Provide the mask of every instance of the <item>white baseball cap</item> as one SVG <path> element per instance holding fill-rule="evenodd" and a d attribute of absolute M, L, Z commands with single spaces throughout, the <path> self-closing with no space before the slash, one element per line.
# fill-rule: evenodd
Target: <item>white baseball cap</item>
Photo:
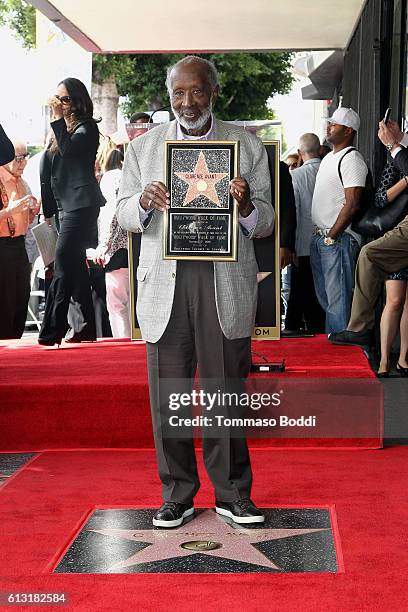
<path fill-rule="evenodd" d="M 328 122 L 337 124 L 352 128 L 353 130 L 358 131 L 360 124 L 360 118 L 358 114 L 351 108 L 340 107 L 333 113 L 332 117 L 326 119 Z"/>

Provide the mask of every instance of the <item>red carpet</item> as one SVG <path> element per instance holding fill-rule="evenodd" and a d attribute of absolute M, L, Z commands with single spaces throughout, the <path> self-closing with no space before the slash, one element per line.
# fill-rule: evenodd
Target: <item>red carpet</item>
<path fill-rule="evenodd" d="M 37 450 L 57 448 L 152 448 L 152 439 L 144 343 L 106 340 L 92 344 L 64 345 L 61 349 L 40 347 L 32 340 L 28 342 L 18 341 L 2 342 L 0 346 L 0 430 L 3 434 L 0 440 L 0 450 L 9 451 Z M 319 378 L 374 379 L 374 375 L 361 349 L 353 347 L 335 347 L 328 342 L 324 335 L 312 338 L 275 341 L 254 341 L 253 350 L 273 361 L 286 360 L 286 374 L 275 374 L 275 378 L 282 377 L 286 380 Z M 341 439 L 274 439 L 252 440 L 251 445 L 282 447 L 330 447 L 377 448 L 382 445 L 379 436 L 371 438 Z"/>
<path fill-rule="evenodd" d="M 314 506 L 335 504 L 345 569 L 343 574 L 277 574 L 165 575 L 161 574 L 103 575 L 52 575 L 48 568 L 87 512 L 94 506 L 135 506 L 156 507 L 160 501 L 160 489 L 157 479 L 153 451 L 48 452 L 40 455 L 0 490 L 0 522 L 2 526 L 0 568 L 0 591 L 16 591 L 67 592 L 71 602 L 69 606 L 51 608 L 89 612 L 106 611 L 215 611 L 226 609 L 258 611 L 275 610 L 280 612 L 406 610 L 408 606 L 406 579 L 408 568 L 406 533 L 408 514 L 405 475 L 408 470 L 408 447 L 399 447 L 377 452 L 298 452 L 254 450 L 252 454 L 255 479 L 253 497 L 260 506 Z M 212 506 L 213 494 L 200 462 L 202 487 L 196 499 L 197 506 Z"/>

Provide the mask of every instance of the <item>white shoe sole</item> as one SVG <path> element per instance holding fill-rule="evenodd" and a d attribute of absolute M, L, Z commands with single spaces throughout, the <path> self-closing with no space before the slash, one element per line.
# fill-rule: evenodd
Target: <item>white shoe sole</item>
<path fill-rule="evenodd" d="M 192 507 L 184 512 L 182 516 L 178 519 L 176 519 L 172 521 L 168 521 L 160 520 L 153 518 L 152 522 L 153 526 L 160 527 L 171 528 L 179 526 L 182 524 L 185 518 L 194 514 L 194 507 Z"/>
<path fill-rule="evenodd" d="M 231 518 L 235 522 L 239 524 L 262 523 L 266 520 L 264 516 L 250 517 L 240 517 L 236 516 L 230 511 L 222 508 L 216 507 L 215 509 L 218 514 Z"/>

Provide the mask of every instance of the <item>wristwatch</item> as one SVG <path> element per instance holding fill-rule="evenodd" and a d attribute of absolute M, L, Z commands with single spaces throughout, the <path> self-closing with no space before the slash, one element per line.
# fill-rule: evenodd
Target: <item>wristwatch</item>
<path fill-rule="evenodd" d="M 330 237 L 326 236 L 324 239 L 324 244 L 327 246 L 331 246 L 335 243 L 335 239 L 334 239 Z"/>
<path fill-rule="evenodd" d="M 391 152 L 394 146 L 400 144 L 395 140 L 391 143 L 386 143 L 385 146 L 388 151 Z"/>

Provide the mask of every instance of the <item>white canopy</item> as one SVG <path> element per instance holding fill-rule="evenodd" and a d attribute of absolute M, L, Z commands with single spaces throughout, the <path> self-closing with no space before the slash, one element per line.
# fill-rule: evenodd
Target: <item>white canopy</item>
<path fill-rule="evenodd" d="M 198 0 L 191 2 L 179 0 L 150 0 L 142 2 L 138 0 L 59 0 L 28 0 L 37 8 L 88 51 L 99 52 L 124 52 L 147 53 L 285 50 L 297 50 L 344 49 L 347 45 L 366 0 Z"/>

